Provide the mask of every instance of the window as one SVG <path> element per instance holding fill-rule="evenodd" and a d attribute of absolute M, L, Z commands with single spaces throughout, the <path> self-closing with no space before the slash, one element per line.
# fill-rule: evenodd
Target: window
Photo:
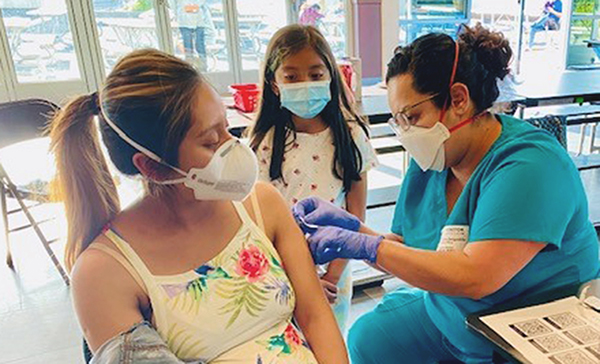
<path fill-rule="evenodd" d="M 518 73 L 528 78 L 543 77 L 550 72 L 559 72 L 564 66 L 564 34 L 566 27 L 562 26 L 564 10 L 562 4 L 563 0 L 528 0 L 523 4 L 516 1 L 473 0 L 471 12 L 471 26 L 479 22 L 491 29 L 502 32 L 505 37 L 509 40 L 514 56 L 511 67 L 514 73 Z M 545 67 L 539 67 L 541 63 Z"/>
<path fill-rule="evenodd" d="M 192 1 L 188 0 L 169 0 L 170 22 L 173 35 L 173 43 L 174 53 L 178 56 L 197 66 L 203 72 L 213 73 L 218 72 L 226 72 L 230 70 L 226 23 L 225 18 L 223 1 L 219 0 Z"/>
<path fill-rule="evenodd" d="M 346 19 L 350 0 L 40 0 L 0 0 L 0 39 L 0 95 L 3 99 L 42 96 L 58 102 L 72 95 L 98 89 L 106 76 L 120 58 L 136 49 L 155 48 L 175 55 L 190 62 L 203 72 L 219 92 L 225 92 L 231 83 L 257 82 L 259 69 L 269 41 L 278 28 L 295 21 L 314 24 L 321 29 L 337 57 L 347 56 L 349 29 Z"/>
<path fill-rule="evenodd" d="M 296 2 L 296 12 L 298 16 L 297 20 L 299 24 L 312 25 L 318 27 L 325 37 L 330 45 L 334 54 L 338 59 L 348 55 L 347 48 L 347 21 L 346 23 L 347 3 L 343 0 L 302 0 Z"/>
<path fill-rule="evenodd" d="M 600 48 L 589 48 L 586 41 L 600 39 L 600 0 L 574 0 L 572 9 L 567 58 L 567 66 L 575 68 L 600 66 Z"/>
<path fill-rule="evenodd" d="M 65 0 L 0 0 L 0 8 L 8 42 L 11 57 L 18 83 L 27 83 L 72 80 L 80 79 L 80 74 L 78 62 L 75 52 L 72 33 L 70 27 Z"/>
<path fill-rule="evenodd" d="M 149 48 L 159 48 L 158 41 L 155 18 L 155 13 L 152 2 L 148 0 L 127 1 L 123 0 L 93 0 L 93 4 L 101 49 L 104 62 L 105 72 L 108 74 L 119 58 L 128 53 L 136 49 Z"/>
<path fill-rule="evenodd" d="M 238 15 L 238 29 L 242 67 L 245 70 L 255 70 L 260 68 L 260 64 L 264 58 L 267 46 L 270 39 L 277 29 L 281 28 L 287 24 L 287 16 L 286 5 L 284 1 L 276 0 L 237 0 L 236 4 Z"/>
<path fill-rule="evenodd" d="M 460 24 L 467 22 L 469 11 L 469 0 L 400 0 L 400 12 L 399 16 L 400 32 L 399 36 L 401 44 L 407 44 L 422 35 L 433 32 L 442 32 L 454 36 Z"/>

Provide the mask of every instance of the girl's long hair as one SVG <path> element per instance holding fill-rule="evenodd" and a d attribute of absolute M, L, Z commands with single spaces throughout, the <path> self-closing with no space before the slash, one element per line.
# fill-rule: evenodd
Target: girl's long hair
<path fill-rule="evenodd" d="M 274 128 L 272 152 L 269 174 L 271 180 L 282 179 L 282 165 L 286 148 L 296 140 L 296 132 L 290 111 L 282 107 L 279 96 L 274 92 L 272 86 L 275 82 L 275 72 L 281 65 L 284 59 L 308 47 L 312 48 L 321 58 L 325 64 L 331 76 L 330 90 L 331 94 L 331 100 L 320 114 L 324 122 L 332 132 L 335 147 L 334 162 L 332 168 L 334 175 L 343 181 L 344 192 L 350 191 L 353 181 L 360 181 L 360 175 L 363 165 L 362 157 L 349 129 L 348 121 L 354 121 L 368 134 L 367 123 L 358 113 L 350 101 L 342 83 L 342 78 L 332 52 L 327 42 L 318 29 L 312 26 L 294 24 L 285 27 L 276 32 L 268 45 L 262 78 L 262 95 L 260 108 L 257 119 L 251 133 L 251 147 L 256 151 L 270 129 Z"/>

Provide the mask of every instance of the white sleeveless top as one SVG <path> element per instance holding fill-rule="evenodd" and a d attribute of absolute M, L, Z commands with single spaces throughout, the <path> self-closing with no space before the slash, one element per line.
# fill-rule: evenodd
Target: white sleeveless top
<path fill-rule="evenodd" d="M 249 216 L 242 203 L 232 202 L 242 222 L 236 235 L 218 255 L 196 269 L 182 274 L 163 276 L 153 275 L 128 243 L 109 228 L 104 231 L 105 236 L 112 241 L 128 262 L 118 259 L 125 267 L 130 263 L 143 284 L 150 299 L 154 317 L 155 328 L 174 354 L 183 361 L 198 361 L 219 364 L 231 363 L 274 364 L 280 363 L 299 364 L 318 363 L 300 333 L 291 322 L 295 304 L 294 290 L 284 270 L 279 256 L 271 241 Z M 254 192 L 252 200 L 259 224 L 263 225 Z"/>

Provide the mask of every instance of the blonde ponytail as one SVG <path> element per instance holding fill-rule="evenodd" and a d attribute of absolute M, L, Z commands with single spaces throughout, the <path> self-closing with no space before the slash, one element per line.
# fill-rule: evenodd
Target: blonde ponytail
<path fill-rule="evenodd" d="M 71 269 L 76 259 L 101 232 L 103 227 L 119 213 L 120 207 L 116 188 L 99 144 L 99 133 L 115 167 L 125 175 L 134 176 L 140 173 L 133 161 L 133 156 L 139 152 L 120 137 L 107 123 L 104 116 L 109 118 L 132 139 L 150 150 L 172 165 L 178 165 L 179 147 L 190 127 L 193 116 L 192 107 L 197 101 L 197 92 L 203 81 L 202 76 L 189 64 L 173 56 L 157 50 L 145 49 L 132 52 L 119 61 L 108 76 L 100 95 L 81 96 L 71 101 L 53 120 L 50 129 L 51 147 L 55 154 L 58 173 L 56 187 L 60 199 L 64 201 L 68 226 L 68 234 L 65 260 L 67 268 Z M 153 185 L 150 192 L 168 187 Z M 99 123 L 98 128 L 94 122 L 95 114 Z"/>
<path fill-rule="evenodd" d="M 112 219 L 120 210 L 120 206 L 117 191 L 106 161 L 100 148 L 98 131 L 94 122 L 94 114 L 95 102 L 93 94 L 78 97 L 69 102 L 55 117 L 50 126 L 51 149 L 54 153 L 56 159 L 57 171 L 56 191 L 58 199 L 64 202 L 68 227 L 68 231 L 65 258 L 66 267 L 70 271 L 79 255 L 95 238 L 101 231 L 104 225 Z"/>

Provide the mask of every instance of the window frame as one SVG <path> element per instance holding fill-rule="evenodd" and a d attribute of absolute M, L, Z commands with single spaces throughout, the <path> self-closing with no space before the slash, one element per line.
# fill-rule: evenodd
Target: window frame
<path fill-rule="evenodd" d="M 57 102 L 61 102 L 71 95 L 95 91 L 101 86 L 106 76 L 104 65 L 104 56 L 101 49 L 95 13 L 92 0 L 60 0 L 65 1 L 70 29 L 73 39 L 74 51 L 79 68 L 79 78 L 74 80 L 38 82 L 19 82 L 14 65 L 14 61 L 10 49 L 1 9 L 0 10 L 0 80 L 0 102 L 33 97 L 42 97 Z M 259 70 L 243 70 L 242 65 L 242 57 L 240 49 L 240 37 L 237 10 L 237 0 L 222 0 L 225 19 L 226 42 L 228 49 L 229 71 L 212 72 L 204 74 L 220 93 L 227 93 L 229 84 L 236 83 L 259 82 Z M 155 25 L 160 49 L 174 55 L 173 31 L 169 19 L 168 0 L 152 0 L 155 12 Z M 354 48 L 353 0 L 339 0 L 344 2 L 345 12 L 345 48 L 347 56 L 356 56 Z M 293 1 L 286 1 L 286 24 L 291 24 L 299 18 L 293 6 Z"/>

